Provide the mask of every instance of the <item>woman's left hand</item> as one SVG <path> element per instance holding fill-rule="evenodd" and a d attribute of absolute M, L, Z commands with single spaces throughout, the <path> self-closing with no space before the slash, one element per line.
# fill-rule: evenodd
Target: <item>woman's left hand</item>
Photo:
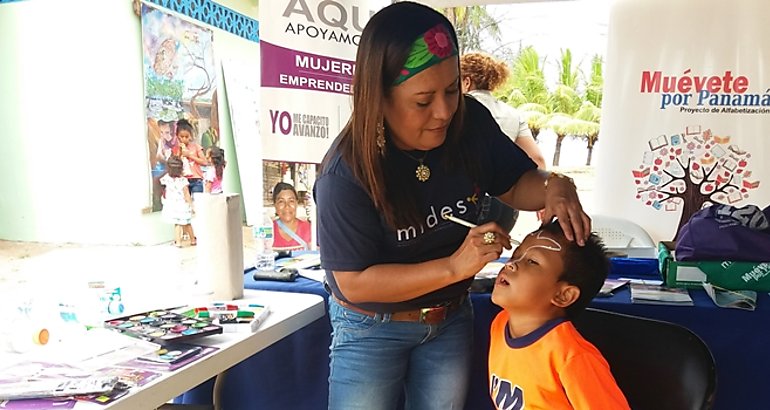
<path fill-rule="evenodd" d="M 545 207 L 543 211 L 543 224 L 549 223 L 556 216 L 566 238 L 571 241 L 575 240 L 579 245 L 583 246 L 591 231 L 591 219 L 584 211 L 580 202 L 575 185 L 571 178 L 558 174 L 552 174 L 547 178 L 545 193 Z"/>

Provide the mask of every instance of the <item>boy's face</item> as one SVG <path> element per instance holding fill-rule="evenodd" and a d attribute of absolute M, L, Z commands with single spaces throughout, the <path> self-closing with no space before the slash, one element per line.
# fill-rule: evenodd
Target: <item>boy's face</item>
<path fill-rule="evenodd" d="M 566 251 L 567 241 L 562 237 L 556 237 L 552 234 L 541 231 L 537 231 L 527 236 L 514 252 L 511 258 L 501 270 L 498 275 L 491 297 L 494 303 L 506 309 L 514 311 L 519 310 L 529 312 L 547 312 L 555 307 L 566 307 L 561 305 L 562 293 L 566 287 L 575 287 L 559 280 L 564 270 L 563 258 Z"/>

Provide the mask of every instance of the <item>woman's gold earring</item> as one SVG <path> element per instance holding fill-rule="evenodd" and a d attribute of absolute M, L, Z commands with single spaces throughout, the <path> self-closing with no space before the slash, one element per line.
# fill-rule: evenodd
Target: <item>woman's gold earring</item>
<path fill-rule="evenodd" d="M 384 121 L 380 120 L 377 124 L 376 129 L 376 144 L 380 155 L 384 157 L 385 151 L 385 147 L 386 143 L 384 133 Z"/>

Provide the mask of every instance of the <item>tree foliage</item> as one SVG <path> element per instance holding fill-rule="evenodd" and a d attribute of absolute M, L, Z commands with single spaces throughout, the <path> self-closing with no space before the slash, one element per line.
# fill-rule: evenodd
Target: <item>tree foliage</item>
<path fill-rule="evenodd" d="M 561 50 L 561 57 L 557 64 L 559 78 L 558 79 L 558 84 L 577 90 L 579 86 L 578 82 L 579 70 L 573 67 L 572 55 L 571 50 L 568 48 Z"/>
<path fill-rule="evenodd" d="M 499 99 L 518 109 L 528 124 L 536 139 L 541 129 L 551 129 L 557 136 L 556 149 L 554 153 L 553 165 L 559 164 L 561 142 L 568 136 L 585 140 L 588 151 L 586 164 L 590 165 L 594 145 L 598 140 L 600 126 L 603 79 L 603 58 L 599 55 L 594 55 L 591 60 L 590 74 L 585 75 L 574 61 L 572 51 L 568 48 L 560 50 L 559 60 L 555 63 L 557 68 L 557 76 L 550 91 L 544 72 L 546 58 L 540 56 L 533 46 L 523 46 L 510 61 L 511 75 L 506 83 L 494 91 L 494 95 Z M 488 44 L 490 39 L 499 43 L 501 36 L 499 22 L 487 12 L 486 6 L 466 6 L 460 7 L 444 8 L 440 10 L 455 27 L 458 37 L 460 54 L 484 49 L 482 42 Z"/>
<path fill-rule="evenodd" d="M 547 103 L 552 112 L 565 114 L 568 115 L 572 115 L 578 111 L 582 103 L 582 99 L 574 88 L 568 86 L 563 84 L 558 84 L 548 96 Z"/>
<path fill-rule="evenodd" d="M 548 103 L 548 92 L 543 67 L 545 60 L 541 60 L 536 50 L 531 46 L 527 46 L 520 51 L 512 65 L 511 75 L 509 79 L 509 86 L 512 92 L 518 90 L 525 98 L 527 102 L 542 104 Z"/>
<path fill-rule="evenodd" d="M 466 6 L 462 7 L 452 7 L 439 10 L 448 18 L 455 28 L 458 38 L 458 48 L 461 55 L 467 52 L 481 50 L 483 49 L 482 44 L 485 40 L 490 39 L 499 43 L 501 38 L 499 22 L 487 12 L 486 6 Z"/>
<path fill-rule="evenodd" d="M 602 72 L 602 60 L 599 55 L 592 58 L 591 75 L 581 87 L 580 80 L 583 76 L 579 68 L 574 64 L 571 49 L 562 49 L 560 59 L 556 64 L 558 71 L 554 87 L 549 91 L 543 71 L 545 59 L 540 57 L 533 47 L 529 46 L 521 50 L 512 63 L 512 77 L 507 85 L 507 100 L 510 105 L 517 107 L 529 124 L 536 139 L 541 129 L 551 129 L 557 136 L 552 165 L 558 166 L 560 161 L 561 147 L 564 138 L 571 137 L 583 139 L 586 143 L 587 151 L 586 165 L 590 165 L 594 146 L 599 136 L 601 111 L 596 102 L 601 102 Z M 586 93 L 579 93 L 582 87 Z"/>
<path fill-rule="evenodd" d="M 603 58 L 598 54 L 593 56 L 591 63 L 591 69 L 590 76 L 587 81 L 586 86 L 585 99 L 597 107 L 601 107 L 603 95 Z"/>

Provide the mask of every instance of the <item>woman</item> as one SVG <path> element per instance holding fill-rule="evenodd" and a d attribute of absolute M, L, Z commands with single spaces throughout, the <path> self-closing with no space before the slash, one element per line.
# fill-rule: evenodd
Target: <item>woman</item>
<path fill-rule="evenodd" d="M 508 68 L 501 62 L 497 61 L 488 55 L 480 53 L 469 53 L 462 56 L 460 60 L 462 84 L 463 92 L 471 95 L 485 106 L 493 115 L 504 132 L 537 164 L 539 169 L 546 170 L 545 160 L 528 126 L 526 120 L 522 120 L 517 110 L 507 104 L 500 101 L 491 94 L 494 90 L 505 82 L 509 74 Z"/>
<path fill-rule="evenodd" d="M 407 409 L 461 409 L 466 395 L 472 343 L 472 308 L 466 294 L 473 277 L 485 264 L 498 258 L 504 248 L 510 248 L 509 235 L 493 222 L 470 229 L 442 218 L 447 214 L 466 220 L 475 220 L 479 200 L 486 192 L 517 208 L 532 210 L 544 208 L 548 217 L 558 216 L 567 238 L 582 244 L 590 231 L 590 220 L 583 211 L 571 180 L 537 171 L 535 164 L 501 132 L 490 114 L 477 101 L 461 96 L 456 34 L 446 18 L 427 6 L 400 1 L 377 12 L 364 28 L 360 39 L 353 82 L 353 109 L 351 118 L 326 155 L 315 188 L 321 258 L 330 292 L 329 313 L 333 329 L 330 359 L 329 409 L 393 409 L 404 392 Z"/>
<path fill-rule="evenodd" d="M 309 221 L 298 219 L 296 216 L 298 201 L 298 195 L 293 185 L 286 183 L 280 182 L 273 188 L 273 201 L 278 218 L 274 220 L 273 225 L 274 237 L 273 248 L 276 250 L 309 250 L 311 239 L 311 225 Z"/>

